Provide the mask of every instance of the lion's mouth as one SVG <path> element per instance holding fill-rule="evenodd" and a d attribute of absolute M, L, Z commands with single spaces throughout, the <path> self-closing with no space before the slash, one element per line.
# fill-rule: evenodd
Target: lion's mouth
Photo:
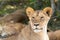
<path fill-rule="evenodd" d="M 36 29 L 33 31 L 37 33 L 42 31 L 43 30 Z"/>
<path fill-rule="evenodd" d="M 43 28 L 35 28 L 32 30 L 43 30 Z"/>
<path fill-rule="evenodd" d="M 34 28 L 36 29 L 32 29 L 35 30 L 41 30 L 37 28 Z"/>
<path fill-rule="evenodd" d="M 32 30 L 34 30 L 34 32 L 40 32 L 44 29 L 42 28 L 36 28 Z"/>

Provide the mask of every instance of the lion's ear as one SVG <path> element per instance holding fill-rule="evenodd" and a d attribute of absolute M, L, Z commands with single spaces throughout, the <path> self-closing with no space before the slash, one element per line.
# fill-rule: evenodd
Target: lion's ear
<path fill-rule="evenodd" d="M 34 9 L 30 7 L 29 7 L 27 8 L 26 9 L 26 13 L 28 17 L 32 15 L 33 15 L 34 11 Z"/>
<path fill-rule="evenodd" d="M 53 13 L 53 11 L 51 7 L 47 7 L 42 10 L 47 14 L 47 16 L 51 17 L 51 16 Z"/>

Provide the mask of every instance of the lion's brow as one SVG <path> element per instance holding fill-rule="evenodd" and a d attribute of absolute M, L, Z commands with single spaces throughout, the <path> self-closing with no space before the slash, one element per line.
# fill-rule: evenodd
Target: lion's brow
<path fill-rule="evenodd" d="M 39 13 L 43 10 L 37 10 L 35 11 L 38 17 Z"/>

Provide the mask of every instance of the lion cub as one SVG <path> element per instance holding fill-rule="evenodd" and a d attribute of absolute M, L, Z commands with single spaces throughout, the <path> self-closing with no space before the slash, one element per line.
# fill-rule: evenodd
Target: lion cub
<path fill-rule="evenodd" d="M 46 9 L 34 11 L 35 10 L 30 7 L 29 6 L 26 10 L 27 16 L 28 16 L 30 21 L 29 20 L 29 25 L 22 30 L 20 35 L 18 36 L 18 40 L 49 40 L 49 38 L 47 32 L 47 27 L 48 21 L 49 21 L 52 14 L 52 8 L 48 7 L 44 8 Z"/>

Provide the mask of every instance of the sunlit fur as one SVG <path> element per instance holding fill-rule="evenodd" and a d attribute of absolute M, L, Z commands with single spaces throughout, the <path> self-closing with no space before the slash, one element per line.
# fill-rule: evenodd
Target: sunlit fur
<path fill-rule="evenodd" d="M 50 7 L 48 7 L 42 10 L 36 10 L 35 12 L 34 9 L 32 9 L 31 7 L 29 7 L 26 10 L 27 15 L 29 18 L 30 21 L 29 21 L 29 25 L 22 30 L 20 35 L 18 39 L 18 40 L 49 40 L 48 34 L 47 34 L 47 25 L 49 20 L 49 21 L 52 14 L 52 9 Z M 47 14 L 47 12 L 49 13 Z M 49 14 L 49 15 L 48 15 Z M 20 39 L 19 39 L 20 38 Z"/>

